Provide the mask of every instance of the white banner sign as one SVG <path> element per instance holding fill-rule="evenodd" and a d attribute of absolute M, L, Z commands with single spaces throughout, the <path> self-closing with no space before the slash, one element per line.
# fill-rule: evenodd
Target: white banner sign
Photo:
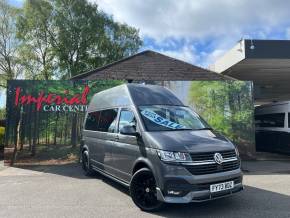
<path fill-rule="evenodd" d="M 186 127 L 182 125 L 171 121 L 167 119 L 160 116 L 154 112 L 150 110 L 142 110 L 141 113 L 143 116 L 155 123 L 162 126 L 173 129 L 182 129 Z"/>

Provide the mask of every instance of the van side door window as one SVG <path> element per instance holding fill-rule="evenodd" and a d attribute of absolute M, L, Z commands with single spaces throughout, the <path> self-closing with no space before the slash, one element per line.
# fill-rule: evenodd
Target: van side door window
<path fill-rule="evenodd" d="M 118 132 L 120 132 L 120 129 L 124 126 L 128 125 L 133 126 L 136 130 L 137 122 L 134 114 L 131 110 L 127 109 L 122 109 L 120 113 L 119 123 Z"/>
<path fill-rule="evenodd" d="M 116 132 L 117 117 L 118 113 L 118 109 L 110 109 L 106 110 L 98 111 L 88 113 L 86 120 L 85 126 L 85 130 L 98 131 L 105 132 L 109 132 L 113 133 Z"/>
<path fill-rule="evenodd" d="M 105 132 L 109 132 L 114 133 L 116 129 L 117 117 L 118 113 L 118 109 L 109 109 L 107 110 L 103 110 L 102 109 L 101 114 L 98 127 L 98 131 Z"/>

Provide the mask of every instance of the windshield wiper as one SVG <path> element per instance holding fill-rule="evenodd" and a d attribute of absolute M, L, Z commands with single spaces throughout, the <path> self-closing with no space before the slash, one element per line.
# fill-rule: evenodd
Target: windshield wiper
<path fill-rule="evenodd" d="M 180 129 L 174 129 L 177 130 L 183 131 L 186 130 L 194 130 L 191 128 L 182 128 Z"/>
<path fill-rule="evenodd" d="M 210 127 L 206 127 L 197 129 L 195 130 L 214 130 Z"/>
<path fill-rule="evenodd" d="M 166 131 L 186 131 L 190 130 L 194 131 L 203 130 L 213 130 L 213 129 L 209 127 L 205 127 L 203 128 L 196 129 L 188 128 L 183 128 L 177 129 L 173 129 L 163 130 Z"/>

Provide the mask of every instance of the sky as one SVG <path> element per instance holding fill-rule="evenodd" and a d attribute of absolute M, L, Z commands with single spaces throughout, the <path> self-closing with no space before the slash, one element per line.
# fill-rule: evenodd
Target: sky
<path fill-rule="evenodd" d="M 290 0 L 88 0 L 91 2 L 98 4 L 99 8 L 114 18 L 118 22 L 125 23 L 138 29 L 143 40 L 144 44 L 140 50 L 150 49 L 185 61 L 199 66 L 206 67 L 232 47 L 241 39 L 290 39 L 290 15 L 289 11 L 290 5 Z M 24 0 L 9 0 L 10 3 L 20 7 Z"/>
<path fill-rule="evenodd" d="M 289 11 L 290 5 L 290 0 L 178 0 L 88 0 L 94 3 L 98 4 L 100 10 L 102 10 L 113 17 L 116 21 L 127 24 L 140 30 L 140 35 L 144 43 L 140 51 L 150 49 L 164 54 L 205 68 L 216 60 L 237 43 L 241 39 L 290 39 L 290 15 Z M 23 0 L 9 0 L 10 3 L 17 6 L 21 6 Z"/>
<path fill-rule="evenodd" d="M 124 22 L 139 29 L 142 38 L 144 42 L 142 50 L 151 49 L 168 55 L 200 66 L 205 67 L 214 62 L 241 39 L 290 39 L 290 15 L 289 11 L 290 5 L 290 0 L 178 0 L 89 0 L 98 4 L 100 9 L 113 16 L 116 21 Z"/>

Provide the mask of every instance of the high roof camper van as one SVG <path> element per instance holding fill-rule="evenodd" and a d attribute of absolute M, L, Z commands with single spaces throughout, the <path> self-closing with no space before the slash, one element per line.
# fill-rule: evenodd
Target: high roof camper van
<path fill-rule="evenodd" d="M 286 102 L 279 102 L 271 104 L 260 106 L 255 108 L 255 114 L 256 136 L 256 145 L 257 151 L 275 152 L 280 153 L 290 154 L 290 101 Z"/>
<path fill-rule="evenodd" d="M 82 166 L 86 175 L 90 175 L 96 171 L 128 187 L 133 201 L 137 206 L 146 211 L 151 211 L 159 209 L 166 203 L 184 203 L 204 201 L 231 195 L 243 189 L 239 154 L 237 148 L 226 138 L 215 131 L 196 113 L 184 104 L 169 90 L 163 87 L 154 85 L 125 84 L 98 93 L 93 96 L 89 105 L 84 124 L 81 151 Z"/>

